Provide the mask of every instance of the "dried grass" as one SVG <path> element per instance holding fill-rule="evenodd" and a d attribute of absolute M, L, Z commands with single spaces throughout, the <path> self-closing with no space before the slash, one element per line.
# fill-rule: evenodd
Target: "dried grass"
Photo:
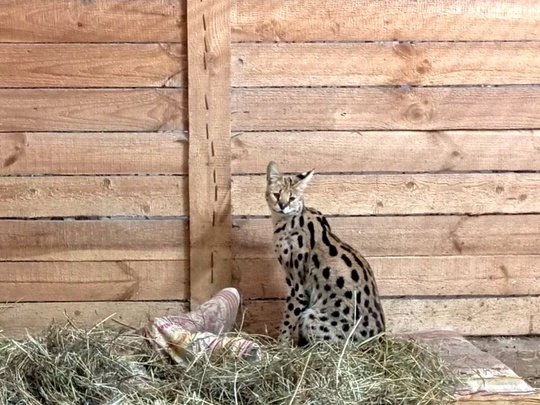
<path fill-rule="evenodd" d="M 90 330 L 82 330 L 71 324 L 61 326 L 52 326 L 41 335 L 18 340 L 0 338 L 0 403 L 11 405 L 46 405 L 151 404 L 220 405 L 239 404 L 260 405 L 325 404 L 441 404 L 451 400 L 450 390 L 455 381 L 452 374 L 438 357 L 416 343 L 387 335 L 380 336 L 355 348 L 342 349 L 324 344 L 305 349 L 282 347 L 269 338 L 249 335 L 261 344 L 263 351 L 262 361 L 255 363 L 224 358 L 211 361 L 204 355 L 199 357 L 189 366 L 174 365 L 154 350 L 142 336 L 132 331 L 99 325 Z"/>

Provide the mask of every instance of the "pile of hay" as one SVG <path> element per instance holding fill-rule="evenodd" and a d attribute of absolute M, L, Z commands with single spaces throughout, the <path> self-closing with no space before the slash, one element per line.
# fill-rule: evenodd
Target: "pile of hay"
<path fill-rule="evenodd" d="M 389 336 L 382 336 L 364 344 L 360 348 L 343 350 L 323 344 L 307 349 L 283 348 L 268 338 L 248 336 L 262 344 L 263 359 L 256 363 L 222 358 L 212 362 L 204 355 L 189 366 L 174 365 L 153 349 L 141 335 L 125 329 L 98 327 L 86 331 L 69 324 L 64 326 L 52 326 L 42 335 L 16 340 L 0 338 L 0 403 L 12 405 L 19 404 L 91 405 L 106 404 L 186 404 L 215 405 L 239 404 L 260 405 L 281 404 L 440 404 L 451 400 L 450 390 L 455 381 L 452 375 L 439 358 L 415 343 Z"/>

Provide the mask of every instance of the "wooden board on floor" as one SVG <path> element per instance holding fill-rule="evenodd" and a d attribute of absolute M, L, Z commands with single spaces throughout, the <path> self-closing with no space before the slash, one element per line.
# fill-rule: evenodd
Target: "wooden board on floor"
<path fill-rule="evenodd" d="M 351 86 L 374 85 L 467 85 L 496 84 L 540 84 L 540 42 L 481 42 L 400 44 L 387 42 L 382 43 L 266 43 L 262 44 L 242 43 L 233 45 L 232 66 L 232 86 L 237 87 L 295 86 Z"/>
<path fill-rule="evenodd" d="M 455 0 L 440 2 L 407 0 L 401 1 L 386 0 L 374 2 L 369 0 L 270 0 L 266 1 L 254 0 L 235 0 L 232 12 L 232 41 L 294 41 L 298 42 L 307 41 L 415 41 L 528 40 L 540 39 L 540 11 L 535 0 L 521 0 L 497 3 L 496 8 L 490 3 Z"/>
<path fill-rule="evenodd" d="M 482 255 L 480 256 L 410 256 L 402 257 L 366 257 L 374 270 L 380 294 L 387 297 L 406 296 L 450 296 L 487 295 L 491 296 L 528 295 L 540 295 L 540 282 L 537 276 L 540 271 L 540 255 L 525 255 L 521 256 L 503 255 L 490 256 Z M 235 271 L 234 276 L 238 288 L 246 299 L 284 299 L 289 292 L 285 282 L 285 273 L 275 258 L 262 258 L 260 259 L 235 259 L 234 264 Z"/>
<path fill-rule="evenodd" d="M 152 133 L 146 132 L 110 133 L 95 132 L 90 133 L 28 132 L 24 133 L 0 133 L 0 175 L 62 174 L 60 175 L 89 174 L 187 174 L 187 135 L 182 132 Z"/>
<path fill-rule="evenodd" d="M 82 328 L 90 328 L 112 315 L 117 320 L 123 324 L 138 328 L 145 325 L 149 317 L 154 316 L 175 315 L 185 312 L 188 304 L 182 301 L 176 301 L 160 302 L 156 301 L 136 302 L 77 302 L 55 303 L 26 303 L 0 304 L 0 332 L 7 337 L 22 337 L 28 332 L 38 332 L 48 327 L 53 320 L 59 324 L 65 324 L 68 318 L 73 320 L 74 324 Z"/>
<path fill-rule="evenodd" d="M 437 130 L 460 129 L 533 129 L 540 127 L 540 87 L 530 86 L 487 87 L 464 87 L 385 88 L 370 87 L 364 88 L 235 88 L 232 93 L 232 130 L 237 131 L 280 130 Z"/>
<path fill-rule="evenodd" d="M 482 214 L 501 213 L 508 214 L 540 212 L 540 174 L 489 173 L 485 174 L 434 174 L 328 175 L 315 176 L 308 187 L 305 198 L 307 206 L 316 207 L 327 215 L 394 215 L 427 214 Z M 233 207 L 233 215 L 270 215 L 269 209 L 264 197 L 266 186 L 266 177 L 259 175 L 251 176 L 235 176 L 232 183 Z"/>
<path fill-rule="evenodd" d="M 187 178 L 183 176 L 103 176 L 96 177 L 88 176 L 56 176 L 52 177 L 0 177 L 0 218 L 72 217 L 81 216 L 181 216 L 187 214 Z"/>
<path fill-rule="evenodd" d="M 230 20 L 231 0 L 203 0 L 187 2 L 189 88 L 189 204 L 190 226 L 190 301 L 192 305 L 200 305 L 221 289 L 230 286 L 232 269 L 231 260 L 231 169 L 230 130 L 231 123 L 230 108 L 230 49 L 231 45 L 230 30 Z"/>
<path fill-rule="evenodd" d="M 536 334 L 540 332 L 540 297 L 506 297 L 502 298 L 456 298 L 452 299 L 436 298 L 417 299 L 413 298 L 393 299 L 383 299 L 383 306 L 386 316 L 388 330 L 392 333 L 411 333 L 428 330 L 452 330 L 463 335 L 519 335 Z M 267 333 L 276 337 L 281 320 L 284 307 L 284 301 L 263 301 L 255 300 L 244 302 L 239 318 L 243 320 L 244 329 L 251 333 Z"/>
<path fill-rule="evenodd" d="M 0 132 L 37 131 L 170 131 L 187 129 L 186 92 L 180 89 L 25 89 L 0 89 Z"/>
<path fill-rule="evenodd" d="M 187 261 L 98 261 L 96 262 L 0 262 L 0 302 L 83 301 L 118 301 L 185 300 L 189 299 L 189 277 Z"/>
<path fill-rule="evenodd" d="M 540 130 L 504 131 L 470 131 L 369 131 L 355 132 L 332 131 L 310 132 L 246 132 L 234 134 L 231 141 L 232 153 L 232 171 L 236 174 L 264 174 L 269 160 L 275 160 L 284 172 L 303 172 L 315 166 L 315 173 L 362 172 L 441 172 L 495 170 L 506 171 L 540 171 Z"/>
<path fill-rule="evenodd" d="M 0 4 L 0 42 L 181 42 L 185 40 L 185 2 L 181 0 L 146 0 L 142 1 L 120 0 L 94 0 L 90 1 L 72 0 L 54 1 L 32 0 L 3 0 Z"/>
<path fill-rule="evenodd" d="M 464 337 L 454 332 L 448 331 L 429 331 L 404 335 L 405 338 L 414 340 L 429 348 L 441 357 L 461 381 L 454 391 L 460 396 L 480 394 L 487 395 L 519 395 L 534 394 L 534 389 L 529 385 L 509 367 L 497 358 L 479 349 Z"/>
<path fill-rule="evenodd" d="M 523 337 L 469 337 L 469 339 L 475 346 L 499 359 L 509 366 L 521 377 L 532 386 L 540 389 L 540 337 L 536 336 L 525 336 Z"/>
<path fill-rule="evenodd" d="M 92 87 L 181 87 L 187 85 L 187 59 L 185 46 L 178 44 L 11 44 L 0 44 L 0 87 L 23 88 L 37 87 L 62 88 L 75 87 L 79 88 Z"/>
<path fill-rule="evenodd" d="M 88 261 L 170 261 L 185 260 L 189 259 L 188 244 L 188 224 L 186 220 L 178 219 L 165 219 L 161 220 L 79 220 L 75 221 L 63 220 L 2 220 L 0 228 L 0 261 L 65 261 L 69 262 Z"/>
<path fill-rule="evenodd" d="M 343 240 L 355 247 L 365 256 L 419 256 L 472 255 L 539 255 L 540 215 L 484 215 L 480 216 L 416 216 L 394 217 L 337 217 L 328 219 L 333 231 Z M 272 243 L 273 226 L 270 218 L 254 219 L 235 219 L 233 230 L 233 253 L 235 258 L 274 258 Z"/>

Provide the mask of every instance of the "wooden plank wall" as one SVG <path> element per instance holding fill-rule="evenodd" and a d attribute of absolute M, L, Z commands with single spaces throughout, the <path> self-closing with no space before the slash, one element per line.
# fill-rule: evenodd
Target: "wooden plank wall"
<path fill-rule="evenodd" d="M 337 233 L 368 256 L 378 278 L 391 331 L 399 332 L 448 327 L 469 335 L 506 335 L 540 333 L 540 202 L 540 8 L 535 0 L 484 2 L 468 0 L 433 1 L 306 0 L 237 0 L 232 11 L 232 150 L 235 277 L 246 299 L 244 324 L 255 332 L 275 332 L 286 291 L 282 276 L 270 246 L 271 225 L 264 199 L 264 169 L 271 158 L 289 172 L 313 169 L 318 172 L 307 192 L 307 203 L 326 213 Z"/>
<path fill-rule="evenodd" d="M 185 2 L 177 0 L 109 0 L 75 1 L 8 0 L 0 3 L 0 300 L 11 304 L 0 305 L 0 330 L 9 335 L 46 326 L 54 318 L 63 321 L 65 312 L 83 325 L 90 325 L 113 313 L 123 322 L 138 323 L 148 315 L 179 311 L 189 297 L 188 234 L 186 215 L 188 211 L 187 180 L 187 75 Z"/>
<path fill-rule="evenodd" d="M 231 145 L 209 137 L 188 146 L 187 3 L 183 0 L 106 0 L 78 1 L 7 0 L 0 3 L 0 303 L 0 330 L 7 334 L 21 334 L 26 328 L 38 329 L 67 314 L 87 326 L 114 312 L 123 322 L 138 323 L 148 315 L 182 310 L 193 292 L 202 300 L 216 288 L 205 284 L 212 272 L 194 273 L 209 262 L 205 255 L 191 271 L 197 282 L 190 282 L 190 242 L 187 215 L 201 197 L 200 228 L 190 230 L 193 236 L 210 224 L 205 212 L 220 212 L 218 227 L 223 231 L 210 246 L 191 245 L 206 255 L 217 253 L 220 280 L 227 280 L 228 258 L 232 253 L 233 281 L 244 297 L 244 324 L 249 331 L 275 333 L 285 292 L 282 275 L 271 252 L 271 226 L 264 200 L 264 169 L 271 158 L 289 172 L 315 168 L 318 174 L 308 189 L 308 203 L 326 213 L 338 234 L 361 250 L 374 265 L 392 332 L 449 327 L 469 335 L 540 334 L 540 202 L 540 8 L 535 0 L 498 1 L 452 0 L 442 2 L 407 0 L 222 0 L 206 11 L 217 20 L 202 23 L 210 38 L 190 37 L 190 45 L 204 48 L 207 76 L 190 71 L 191 118 L 200 118 L 197 108 L 205 114 L 193 127 L 221 134 L 231 125 Z M 200 94 L 212 94 L 220 113 L 210 113 Z M 229 17 L 222 12 L 230 6 L 230 35 L 218 36 Z M 188 182 L 188 174 L 198 174 L 200 182 Z M 222 117 L 230 98 L 230 115 Z M 219 187 L 213 201 L 208 190 Z M 230 57 L 230 67 L 217 62 Z"/>

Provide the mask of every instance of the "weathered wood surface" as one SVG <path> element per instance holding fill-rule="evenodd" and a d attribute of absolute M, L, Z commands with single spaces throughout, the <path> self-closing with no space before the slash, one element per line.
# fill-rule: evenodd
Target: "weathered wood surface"
<path fill-rule="evenodd" d="M 341 239 L 346 241 L 368 257 L 403 256 L 508 255 L 538 255 L 540 240 L 540 215 L 485 215 L 481 216 L 422 216 L 388 217 L 337 217 L 328 219 L 333 230 Z M 271 220 L 267 219 L 235 219 L 233 231 L 233 253 L 235 258 L 275 258 L 271 240 L 273 231 Z"/>
<path fill-rule="evenodd" d="M 540 84 L 540 42 L 478 42 L 401 44 L 385 42 L 381 43 L 265 43 L 261 44 L 243 43 L 234 44 L 232 58 L 232 86 L 239 87 L 292 86 L 351 86 L 374 85 L 449 85 Z"/>
<path fill-rule="evenodd" d="M 451 330 L 464 335 L 516 335 L 537 334 L 540 330 L 540 319 L 538 315 L 540 308 L 540 297 L 505 297 L 503 298 L 488 298 L 422 299 L 405 298 L 401 299 L 383 299 L 383 306 L 387 319 L 387 328 L 392 333 L 411 333 L 428 330 Z M 276 337 L 284 308 L 284 301 L 256 301 L 244 301 L 243 323 L 245 330 L 252 333 L 268 333 Z"/>
<path fill-rule="evenodd" d="M 62 174 L 60 175 L 89 174 L 187 174 L 188 159 L 187 154 L 188 147 L 186 134 L 179 132 L 155 133 L 144 132 L 112 133 L 66 133 L 29 132 L 25 133 L 0 133 L 0 175 Z"/>
<path fill-rule="evenodd" d="M 497 358 L 481 350 L 461 335 L 448 331 L 430 331 L 424 332 L 412 333 L 403 337 L 412 339 L 428 347 L 440 356 L 461 381 L 455 389 L 456 394 L 461 396 L 478 394 L 489 395 L 498 395 L 513 394 L 518 395 L 535 394 L 534 389 L 529 385 L 509 367 Z"/>
<path fill-rule="evenodd" d="M 466 87 L 382 88 L 373 87 L 361 88 L 235 88 L 232 93 L 232 130 L 237 131 L 280 130 L 437 130 L 460 129 L 534 129 L 540 127 L 540 87 L 533 86 L 485 87 Z"/>
<path fill-rule="evenodd" d="M 537 336 L 529 337 L 470 337 L 469 339 L 475 346 L 499 359 L 509 366 L 521 377 L 532 386 L 540 389 L 540 338 Z"/>
<path fill-rule="evenodd" d="M 149 316 L 175 315 L 185 312 L 187 308 L 187 302 L 177 301 L 160 302 L 156 301 L 136 302 L 127 301 L 123 302 L 106 302 L 99 302 L 39 303 L 19 303 L 0 305 L 0 330 L 3 335 L 9 337 L 23 337 L 28 332 L 37 332 L 48 327 L 53 320 L 59 324 L 65 324 L 69 318 L 73 320 L 74 324 L 80 327 L 89 329 L 115 313 L 114 319 L 122 323 L 137 328 L 143 326 L 147 323 Z"/>
<path fill-rule="evenodd" d="M 186 92 L 180 89 L 25 89 L 0 89 L 0 132 L 31 131 L 169 131 L 187 129 Z"/>
<path fill-rule="evenodd" d="M 433 214 L 540 213 L 540 174 L 489 173 L 487 174 L 470 174 L 352 175 L 322 175 L 314 177 L 310 184 L 306 199 L 306 205 L 324 210 L 325 215 L 358 215 Z M 266 184 L 264 176 L 235 176 L 232 183 L 233 215 L 269 215 L 269 211 L 264 195 Z"/>
<path fill-rule="evenodd" d="M 470 296 L 540 295 L 540 282 L 537 276 L 540 271 L 540 255 L 525 255 L 521 256 L 503 255 L 489 256 L 481 255 L 479 256 L 428 256 L 384 257 L 366 257 L 373 268 L 381 295 L 389 297 L 408 296 Z M 288 294 L 288 289 L 285 283 L 285 274 L 275 258 L 262 258 L 258 259 L 238 259 L 234 260 L 236 282 L 245 299 L 284 299 Z"/>
<path fill-rule="evenodd" d="M 255 173 L 260 174 L 265 173 L 268 161 L 273 160 L 279 163 L 280 167 L 287 172 L 302 172 L 315 166 L 316 173 L 360 172 L 433 172 L 498 170 L 503 171 L 540 171 L 540 130 L 502 131 L 472 131 L 379 131 L 345 132 L 340 131 L 320 132 L 249 132 L 234 134 L 231 141 L 232 149 L 232 169 L 235 174 Z"/>
<path fill-rule="evenodd" d="M 72 0 L 45 1 L 41 0 L 3 0 L 0 4 L 0 42 L 181 42 L 185 40 L 185 2 L 181 0 L 146 0 L 142 1 L 120 0 L 94 0 L 88 1 Z"/>
<path fill-rule="evenodd" d="M 181 216 L 187 214 L 187 178 L 178 176 L 106 176 L 102 177 L 80 176 L 55 176 L 53 177 L 0 177 L 0 217 L 7 218 L 65 217 L 80 216 Z"/>
<path fill-rule="evenodd" d="M 204 0 L 187 2 L 189 87 L 189 204 L 190 226 L 190 280 L 191 285 L 190 300 L 192 305 L 199 305 L 209 299 L 213 294 L 230 285 L 232 269 L 231 260 L 231 199 L 230 98 L 230 18 L 231 0 Z"/>
<path fill-rule="evenodd" d="M 95 262 L 0 262 L 0 302 L 51 301 L 115 301 L 134 300 L 138 301 L 157 300 L 185 300 L 189 298 L 189 277 L 187 261 L 99 261 Z"/>
<path fill-rule="evenodd" d="M 98 87 L 182 87 L 187 85 L 187 59 L 185 46 L 177 44 L 5 44 L 0 44 L 0 87 L 20 87 L 25 88 L 36 87 L 75 88 Z"/>
<path fill-rule="evenodd" d="M 0 261 L 64 261 L 68 262 L 89 261 L 174 261 L 189 259 L 188 242 L 188 222 L 180 219 L 164 219 L 162 220 L 92 220 L 66 221 L 30 220 L 2 220 L 0 228 Z"/>
<path fill-rule="evenodd" d="M 282 41 L 401 41 L 443 41 L 534 40 L 540 38 L 540 11 L 535 0 L 518 0 L 496 3 L 477 2 L 466 0 L 453 0 L 442 2 L 406 0 L 399 1 L 387 0 L 374 2 L 369 0 L 235 0 L 232 12 L 232 37 L 234 41 L 263 41 L 267 42 Z"/>

